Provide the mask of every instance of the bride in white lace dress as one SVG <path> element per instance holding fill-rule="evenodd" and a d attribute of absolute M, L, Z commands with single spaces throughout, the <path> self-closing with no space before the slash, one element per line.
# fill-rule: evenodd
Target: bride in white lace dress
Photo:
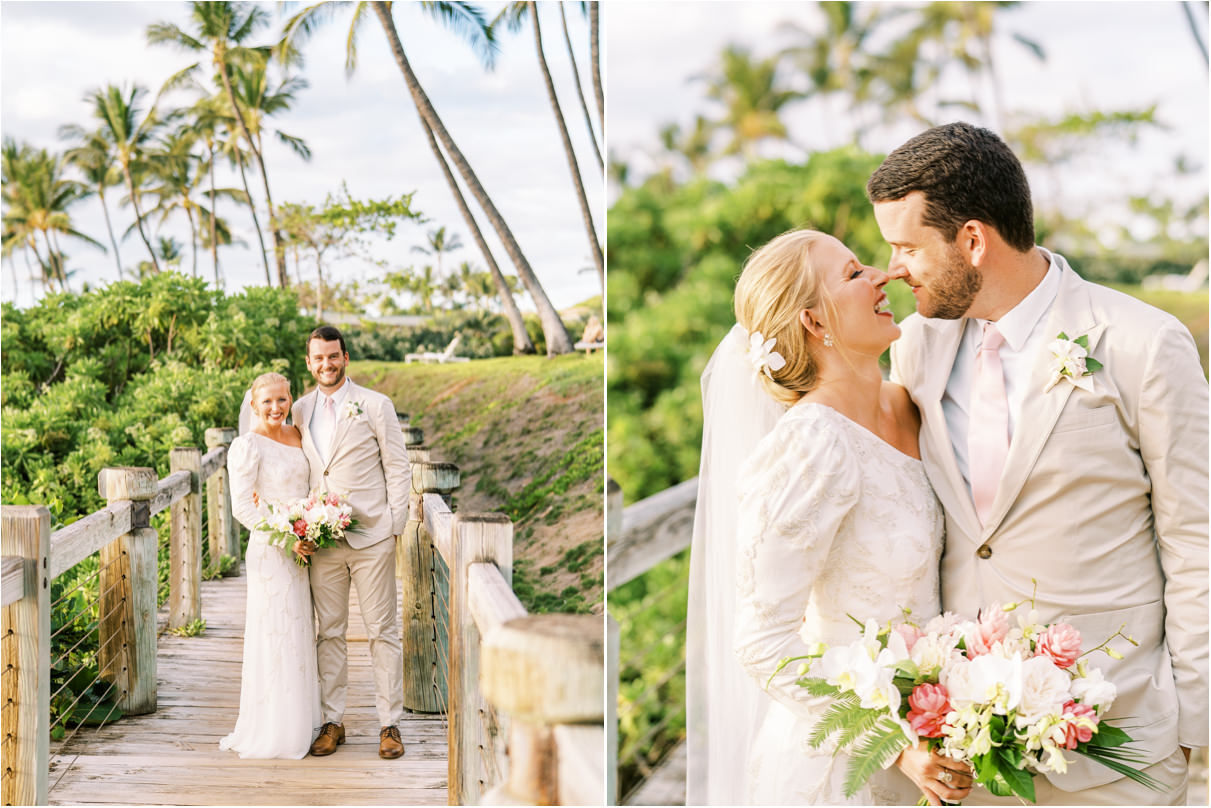
<path fill-rule="evenodd" d="M 284 423 L 292 405 L 287 378 L 273 372 L 256 378 L 250 392 L 254 417 L 251 431 L 236 438 L 230 446 L 228 463 L 234 516 L 252 532 L 246 555 L 247 599 L 239 714 L 234 730 L 220 741 L 220 749 L 236 751 L 241 758 L 301 758 L 306 756 L 320 724 L 314 621 L 307 569 L 295 564 L 292 554 L 267 543 L 267 534 L 252 528 L 268 515 L 267 502 L 297 499 L 308 494 L 309 468 L 297 429 Z M 292 552 L 307 556 L 315 549 L 307 542 L 296 542 Z"/>
<path fill-rule="evenodd" d="M 737 325 L 718 348 L 703 378 L 705 427 L 699 502 L 691 560 L 690 626 L 687 651 L 690 803 L 913 805 L 923 793 L 934 803 L 965 798 L 971 784 L 968 768 L 913 746 L 850 799 L 842 791 L 848 759 L 829 746 L 812 750 L 807 739 L 827 704 L 796 685 L 796 664 L 774 674 L 783 658 L 807 655 L 810 643 L 850 643 L 859 631 L 848 615 L 883 622 L 909 611 L 922 621 L 940 612 L 938 568 L 945 522 L 918 455 L 916 410 L 903 388 L 882 380 L 877 359 L 900 332 L 886 306 L 885 274 L 862 263 L 836 238 L 811 231 L 785 233 L 752 255 L 736 287 Z"/>

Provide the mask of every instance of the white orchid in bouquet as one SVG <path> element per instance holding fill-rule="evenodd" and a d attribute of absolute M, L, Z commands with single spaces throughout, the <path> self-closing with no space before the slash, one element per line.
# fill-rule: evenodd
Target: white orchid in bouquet
<path fill-rule="evenodd" d="M 256 529 L 269 533 L 268 542 L 289 552 L 297 540 L 310 540 L 320 549 L 333 546 L 348 531 L 356 529 L 357 520 L 352 517 L 352 506 L 339 494 L 313 491 L 307 497 L 288 502 L 268 503 L 270 516 L 257 525 Z M 295 562 L 300 566 L 309 566 L 309 558 L 295 553 Z"/>
<path fill-rule="evenodd" d="M 853 796 L 874 773 L 892 763 L 903 749 L 924 739 L 942 755 L 970 764 L 975 782 L 996 795 L 1035 800 L 1034 774 L 1067 771 L 1066 751 L 1084 755 L 1152 789 L 1162 790 L 1161 784 L 1132 765 L 1144 763 L 1138 752 L 1125 747 L 1132 740 L 1127 733 L 1101 719 L 1116 698 L 1116 688 L 1085 658 L 1098 650 L 1121 659 L 1110 643 L 1117 638 L 1136 643 L 1122 628 L 1099 646 L 1082 653 L 1080 632 L 1066 623 L 1040 624 L 1031 599 L 1031 609 L 1020 611 L 1012 625 L 1008 617 L 1022 604 L 989 605 L 972 621 L 946 612 L 920 627 L 906 619 L 883 625 L 851 617 L 863 629 L 861 638 L 846 646 L 813 646 L 809 655 L 781 660 L 778 671 L 799 660 L 797 683 L 814 695 L 833 699 L 808 738 L 814 748 L 836 736 L 836 750 L 851 756 L 845 784 L 846 796 Z"/>

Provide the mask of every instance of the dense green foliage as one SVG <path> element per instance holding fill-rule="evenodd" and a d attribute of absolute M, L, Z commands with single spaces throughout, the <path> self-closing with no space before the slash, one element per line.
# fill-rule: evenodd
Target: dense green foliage
<path fill-rule="evenodd" d="M 235 426 L 243 394 L 254 376 L 271 369 L 287 374 L 298 391 L 305 371 L 303 344 L 312 324 L 299 316 L 295 295 L 278 289 L 254 288 L 230 297 L 212 290 L 202 281 L 167 272 L 137 284 L 123 281 L 83 295 L 50 294 L 34 308 L 20 310 L 6 303 L 3 308 L 2 453 L 0 488 L 4 504 L 45 504 L 58 528 L 106 505 L 97 492 L 97 472 L 111 466 L 151 466 L 161 478 L 169 472 L 169 451 L 176 446 L 204 447 L 204 432 L 212 426 Z M 93 555 L 59 577 L 52 584 L 52 717 L 69 725 L 120 718 L 96 663 L 97 557 Z M 166 598 L 168 573 L 166 513 L 152 519 L 161 536 L 159 570 L 161 603 Z"/>

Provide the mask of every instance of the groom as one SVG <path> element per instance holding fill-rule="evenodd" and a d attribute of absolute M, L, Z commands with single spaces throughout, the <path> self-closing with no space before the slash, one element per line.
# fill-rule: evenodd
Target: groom
<path fill-rule="evenodd" d="M 402 648 L 396 596 L 394 536 L 404 531 L 408 513 L 410 469 L 405 445 L 392 401 L 386 396 L 355 384 L 344 375 L 349 358 L 342 334 L 332 326 L 319 326 L 308 337 L 306 363 L 318 387 L 294 403 L 293 423 L 301 429 L 304 450 L 310 463 L 310 488 L 344 495 L 351 505 L 358 526 L 334 547 L 319 550 L 311 556 L 310 579 L 317 624 L 317 656 L 323 728 L 309 751 L 316 756 L 331 755 L 346 738 L 342 722 L 346 704 L 347 663 L 346 642 L 350 582 L 356 589 L 369 642 L 380 725 L 379 757 L 392 759 L 405 753 L 398 725 L 402 717 Z"/>
<path fill-rule="evenodd" d="M 1035 600 L 1041 622 L 1066 621 L 1081 631 L 1084 649 L 1093 648 L 1122 627 L 1138 644 L 1115 640 L 1121 661 L 1098 653 L 1085 658 L 1119 688 L 1108 717 L 1129 730 L 1146 762 L 1146 771 L 1170 789 L 1158 794 L 1074 753 L 1067 773 L 1035 779 L 1040 805 L 1185 804 L 1189 751 L 1208 743 L 1208 389 L 1192 337 L 1177 319 L 1138 300 L 1081 279 L 1060 255 L 1035 246 L 1031 196 L 1022 166 L 1004 142 L 990 131 L 958 123 L 928 129 L 890 154 L 866 185 L 881 232 L 893 251 L 888 274 L 909 283 L 918 311 L 902 323 L 903 335 L 892 347 L 892 378 L 906 387 L 922 412 L 921 451 L 929 477 L 946 513 L 946 543 L 941 570 L 943 608 L 970 616 L 986 604 Z M 1017 804 L 977 788 L 966 801 L 978 804 Z M 1070 357 L 1067 366 L 1052 365 L 1054 352 Z"/>

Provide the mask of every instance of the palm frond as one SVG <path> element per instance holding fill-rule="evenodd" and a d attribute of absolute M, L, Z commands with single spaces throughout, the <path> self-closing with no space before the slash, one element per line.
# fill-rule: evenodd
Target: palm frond
<path fill-rule="evenodd" d="M 1129 764 L 1146 764 L 1138 752 L 1111 747 L 1101 747 L 1087 746 L 1083 749 L 1077 748 L 1077 752 L 1150 789 L 1157 791 L 1168 790 L 1164 784 L 1134 766 Z"/>
<path fill-rule="evenodd" d="M 909 740 L 897 723 L 885 717 L 873 730 L 868 733 L 850 753 L 850 760 L 847 769 L 844 790 L 847 797 L 851 797 L 858 792 L 874 773 L 882 769 L 904 749 L 910 744 Z"/>
<path fill-rule="evenodd" d="M 816 749 L 824 744 L 833 733 L 844 728 L 855 721 L 859 712 L 864 711 L 860 706 L 858 697 L 851 692 L 842 695 L 832 702 L 821 717 L 815 724 L 809 737 L 809 745 Z"/>
<path fill-rule="evenodd" d="M 485 68 L 489 70 L 494 68 L 496 56 L 499 48 L 492 25 L 488 23 L 482 11 L 476 4 L 467 2 L 436 2 L 428 1 L 420 3 L 422 8 L 429 15 L 466 40 Z"/>
<path fill-rule="evenodd" d="M 881 710 L 865 709 L 860 712 L 854 713 L 851 721 L 841 728 L 840 734 L 837 739 L 837 747 L 840 749 L 848 747 L 873 728 L 886 713 Z"/>

